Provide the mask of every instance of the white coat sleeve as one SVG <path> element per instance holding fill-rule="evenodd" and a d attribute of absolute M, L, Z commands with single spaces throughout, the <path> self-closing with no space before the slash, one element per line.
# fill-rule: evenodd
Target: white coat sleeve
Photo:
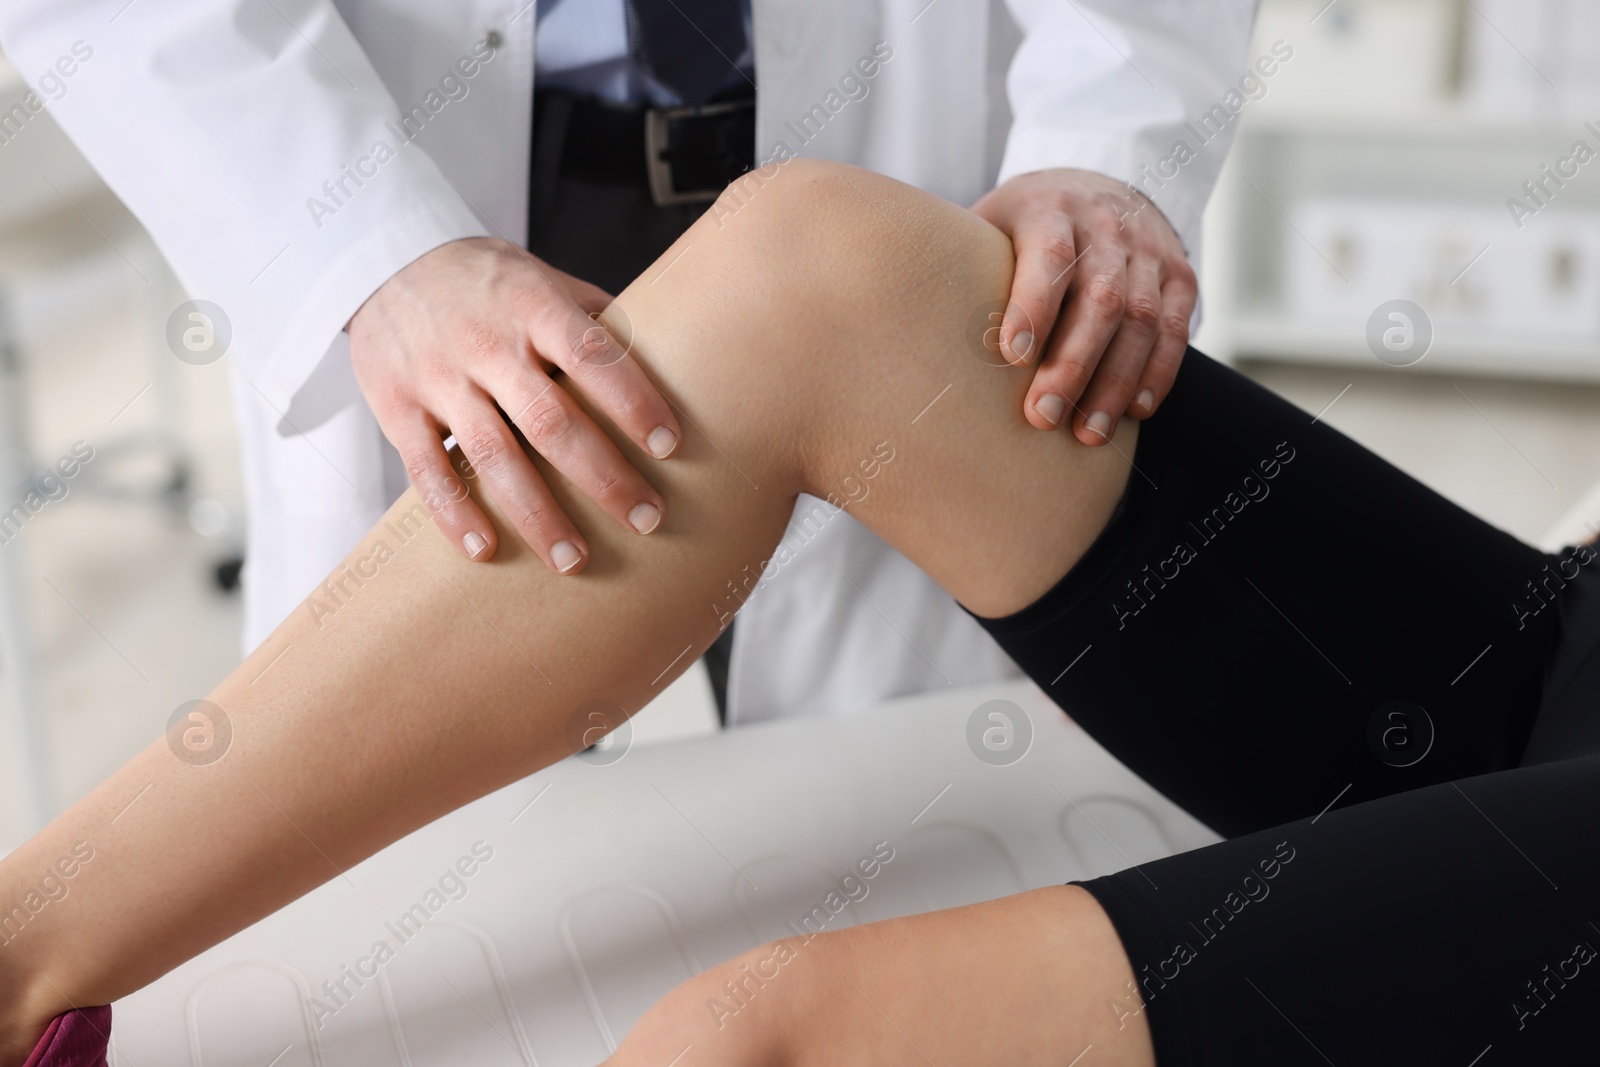
<path fill-rule="evenodd" d="M 1008 0 L 1024 36 L 1006 79 L 1013 118 L 998 181 L 1045 168 L 1070 167 L 1095 171 L 1136 186 L 1156 203 L 1192 255 L 1198 244 L 1201 215 L 1217 179 L 1246 99 L 1239 90 L 1256 8 L 1255 0 Z M 1180 164 L 1173 156 L 1177 142 L 1188 142 L 1189 158 Z M 1214 129 L 1216 135 L 1203 142 L 1186 124 L 1205 134 Z M 1215 107 L 1223 108 L 1228 121 L 1217 121 Z"/>
<path fill-rule="evenodd" d="M 396 103 L 330 0 L 182 0 L 9 0 L 0 7 L 0 43 L 70 138 L 150 233 L 191 296 L 218 304 L 231 322 L 230 355 L 280 413 L 364 299 L 403 266 L 445 241 L 485 234 L 484 224 L 419 145 L 407 143 Z M 44 77 L 63 57 L 69 57 L 71 77 Z M 493 53 L 486 41 L 477 43 L 478 56 Z"/>

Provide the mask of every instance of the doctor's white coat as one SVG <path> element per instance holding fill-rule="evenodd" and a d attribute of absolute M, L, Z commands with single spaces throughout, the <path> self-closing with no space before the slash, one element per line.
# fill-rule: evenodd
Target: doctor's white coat
<path fill-rule="evenodd" d="M 400 268 L 445 241 L 484 234 L 525 241 L 535 22 L 532 0 L 5 0 L 0 5 L 0 42 L 73 140 L 150 231 L 192 297 L 220 305 L 233 325 L 230 351 L 248 489 L 247 648 L 296 609 L 405 486 L 404 473 L 355 386 L 342 327 L 365 299 Z M 1232 127 L 1159 185 L 1143 169 L 1170 155 L 1185 122 L 1224 104 L 1244 71 L 1255 0 L 753 0 L 759 157 L 789 152 L 859 163 L 966 205 L 1011 175 L 1070 165 L 1141 183 L 1195 254 L 1201 212 L 1223 161 Z M 786 543 L 799 551 L 747 601 L 738 621 L 730 683 L 730 721 L 849 711 L 895 695 L 1015 674 L 1011 661 L 932 581 L 852 518 L 801 497 Z M 893 50 L 866 93 L 835 91 L 861 57 Z M 40 75 L 88 48 L 93 56 L 47 86 Z M 821 105 L 827 123 L 796 124 Z"/>

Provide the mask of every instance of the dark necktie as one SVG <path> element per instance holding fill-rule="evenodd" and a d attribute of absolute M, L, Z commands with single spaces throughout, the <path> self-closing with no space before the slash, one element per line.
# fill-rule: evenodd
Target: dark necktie
<path fill-rule="evenodd" d="M 688 105 L 701 106 L 735 72 L 738 60 L 746 48 L 742 0 L 627 0 L 629 47 L 636 61 L 657 81 L 674 92 Z"/>

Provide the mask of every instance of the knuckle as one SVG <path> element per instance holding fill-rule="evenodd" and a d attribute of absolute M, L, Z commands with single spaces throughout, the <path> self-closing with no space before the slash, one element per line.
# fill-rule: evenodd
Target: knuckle
<path fill-rule="evenodd" d="M 380 423 L 384 417 L 392 418 L 400 414 L 414 410 L 419 407 L 406 384 L 399 379 L 385 381 L 374 386 L 369 393 L 369 402 L 374 412 L 380 414 Z"/>
<path fill-rule="evenodd" d="M 610 407 L 608 414 L 619 427 L 628 428 L 637 428 L 646 432 L 650 428 L 667 423 L 665 415 L 657 409 L 656 405 L 643 396 L 639 395 L 638 390 L 630 389 L 616 400 Z"/>
<path fill-rule="evenodd" d="M 537 321 L 545 312 L 550 300 L 545 289 L 539 286 L 516 286 L 509 295 L 509 307 L 513 315 L 521 322 Z"/>
<path fill-rule="evenodd" d="M 479 426 L 458 437 L 458 441 L 464 453 L 474 467 L 492 469 L 501 461 L 505 453 L 507 445 L 505 432 L 491 427 Z"/>
<path fill-rule="evenodd" d="M 570 346 L 573 357 L 577 365 L 584 366 L 594 363 L 604 364 L 610 361 L 612 342 L 608 331 L 597 322 L 590 322 L 586 320 L 578 320 Z"/>
<path fill-rule="evenodd" d="M 514 505 L 513 522 L 526 535 L 537 537 L 543 534 L 551 525 L 553 510 L 548 502 L 536 499 L 520 501 Z"/>
<path fill-rule="evenodd" d="M 1091 281 L 1084 291 L 1083 297 L 1092 310 L 1103 316 L 1115 318 L 1123 314 L 1126 307 L 1126 297 L 1122 284 L 1117 279 L 1106 276 L 1100 276 Z"/>
<path fill-rule="evenodd" d="M 1052 278 L 1076 259 L 1076 246 L 1069 233 L 1061 231 L 1054 231 L 1044 235 L 1039 239 L 1038 248 L 1046 269 L 1050 271 Z"/>
<path fill-rule="evenodd" d="M 422 364 L 422 375 L 425 380 L 436 383 L 441 383 L 453 380 L 457 377 L 457 366 L 455 358 L 451 355 L 443 352 L 434 352 L 424 358 Z"/>
<path fill-rule="evenodd" d="M 546 286 L 526 294 L 526 306 L 529 326 L 548 339 L 559 339 L 572 320 L 582 313 L 575 303 L 563 294 L 553 291 Z"/>
<path fill-rule="evenodd" d="M 1187 342 L 1190 331 L 1190 321 L 1189 316 L 1174 312 L 1162 318 L 1159 329 L 1163 333 Z"/>
<path fill-rule="evenodd" d="M 1038 209 L 1042 209 L 1048 216 L 1061 216 L 1072 217 L 1085 205 L 1080 193 L 1070 189 L 1055 187 L 1043 195 L 1038 202 Z"/>
<path fill-rule="evenodd" d="M 1103 213 L 1119 213 L 1124 209 L 1125 199 L 1123 195 L 1106 190 L 1100 190 L 1093 195 L 1092 205 L 1096 211 Z"/>
<path fill-rule="evenodd" d="M 486 359 L 494 356 L 501 351 L 503 344 L 500 331 L 489 323 L 478 321 L 470 324 L 464 329 L 461 342 L 465 352 L 476 359 Z"/>
<path fill-rule="evenodd" d="M 596 473 L 593 479 L 591 496 L 597 498 L 607 496 L 624 483 L 624 477 L 622 473 L 614 469 L 602 469 Z"/>
<path fill-rule="evenodd" d="M 1161 320 L 1161 311 L 1158 302 L 1144 296 L 1139 296 L 1128 299 L 1124 311 L 1124 320 L 1139 329 L 1150 332 L 1154 332 Z"/>
<path fill-rule="evenodd" d="M 1073 189 L 1052 189 L 1024 208 L 1024 219 L 1044 219 L 1046 226 L 1057 227 L 1070 227 L 1074 218 L 1083 210 L 1083 199 Z"/>
<path fill-rule="evenodd" d="M 1096 223 L 1103 228 L 1120 228 L 1123 218 L 1131 212 L 1126 198 L 1116 193 L 1105 191 L 1097 194 L 1092 202 L 1091 213 Z"/>
<path fill-rule="evenodd" d="M 530 442 L 545 446 L 565 438 L 571 431 L 572 417 L 562 400 L 551 390 L 545 397 L 535 402 L 524 416 L 524 431 Z"/>
<path fill-rule="evenodd" d="M 410 480 L 415 483 L 431 478 L 435 474 L 436 466 L 433 457 L 427 452 L 413 452 L 404 461 L 406 471 Z"/>
<path fill-rule="evenodd" d="M 1187 259 L 1180 256 L 1174 256 L 1169 267 L 1169 280 L 1177 283 L 1187 288 L 1193 288 L 1197 286 L 1198 280 L 1196 272 Z"/>

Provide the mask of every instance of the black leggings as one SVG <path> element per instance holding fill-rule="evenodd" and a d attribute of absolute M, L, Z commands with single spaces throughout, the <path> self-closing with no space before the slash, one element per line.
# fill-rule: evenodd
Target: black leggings
<path fill-rule="evenodd" d="M 1142 427 L 1125 499 L 1083 560 L 1040 600 L 1012 616 L 981 622 L 1041 687 L 1121 761 L 1229 841 L 1083 883 L 1111 916 L 1139 983 L 1106 1009 L 1123 1018 L 1146 1013 L 1160 1067 L 1196 1064 L 1478 1064 L 1600 1062 L 1600 568 L 1588 547 L 1548 556 L 1475 518 L 1297 408 L 1192 349 L 1164 407 Z"/>

